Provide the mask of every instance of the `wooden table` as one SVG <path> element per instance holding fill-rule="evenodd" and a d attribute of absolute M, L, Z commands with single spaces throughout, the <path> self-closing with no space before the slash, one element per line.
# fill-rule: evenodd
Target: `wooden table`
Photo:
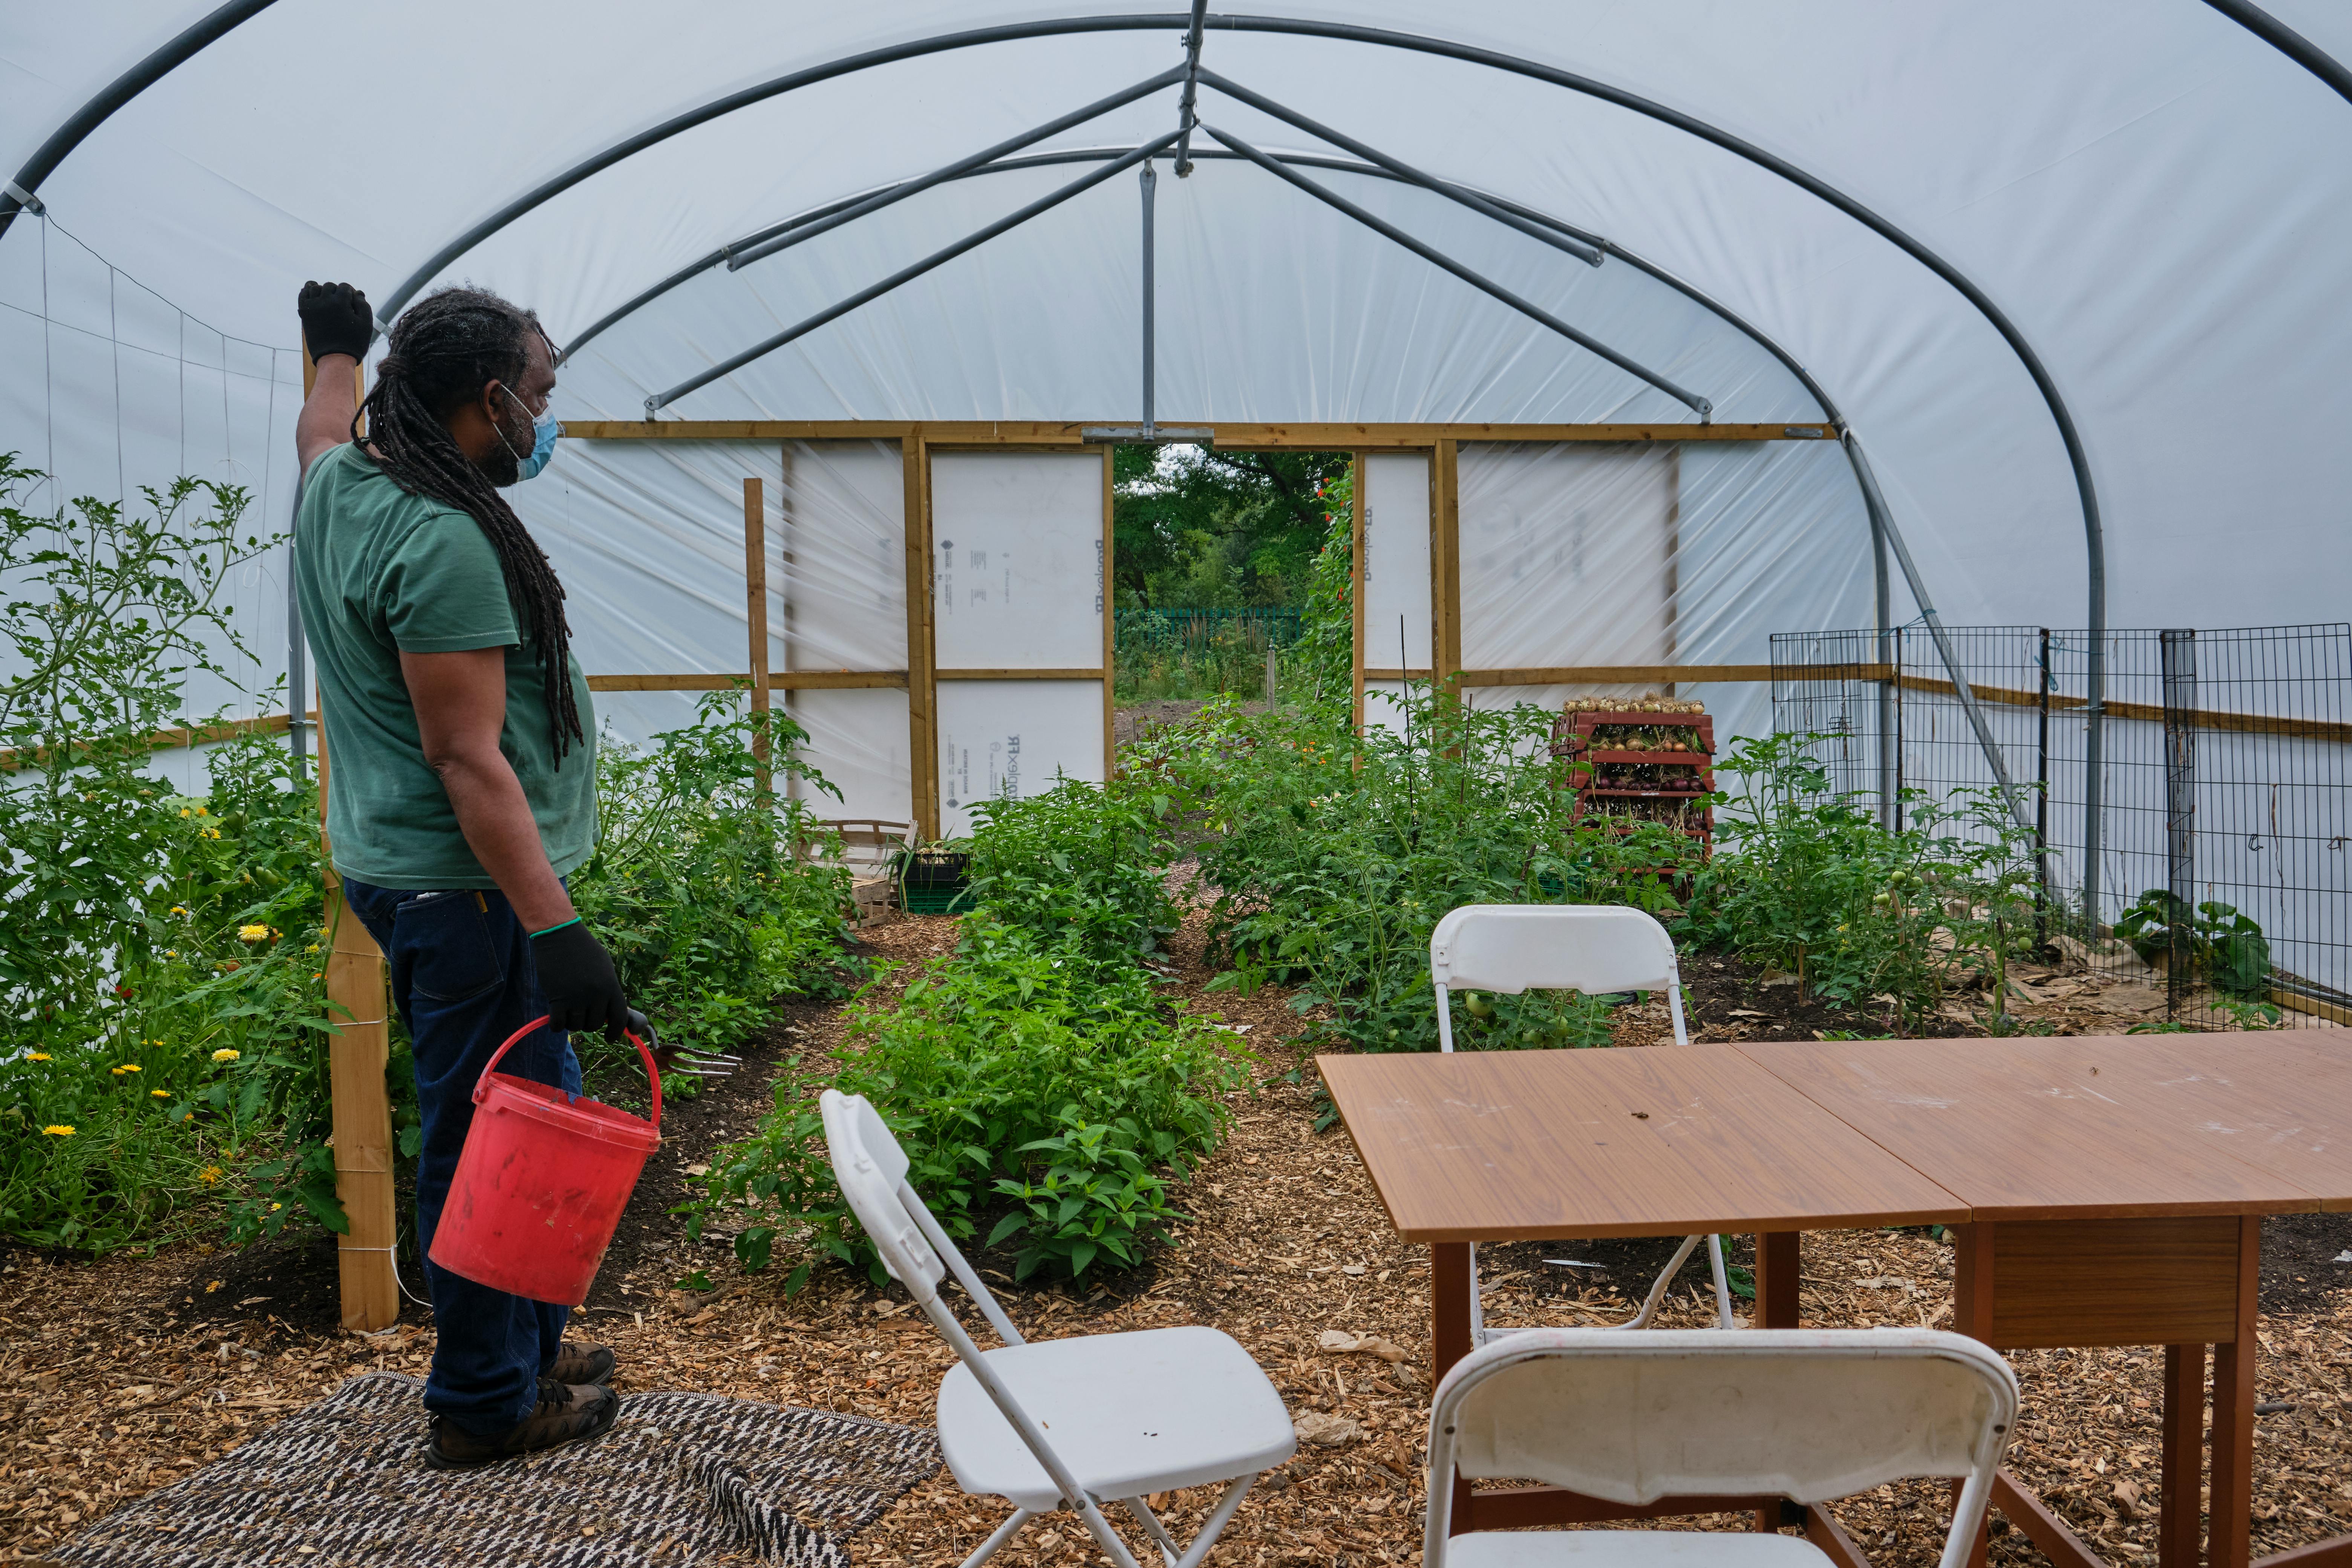
<path fill-rule="evenodd" d="M 1956 1227 L 1956 1327 L 2000 1348 L 2156 1343 L 2166 1346 L 2160 1561 L 2194 1562 L 2205 1346 L 2216 1347 L 2210 1563 L 2244 1568 L 2249 1551 L 2259 1215 L 2352 1206 L 2352 1036 L 2311 1033 L 1661 1047 L 1638 1050 L 1319 1058 L 1335 1102 L 1401 1235 L 1433 1245 L 1433 1353 L 1438 1376 L 1470 1349 L 1468 1242 L 1742 1231 L 1758 1233 L 1758 1323 L 1795 1326 L 1801 1231 L 1860 1226 L 1941 1224 Z M 1472 1494 L 1457 1479 L 1457 1530 L 1761 1507 L 1761 1499 L 1685 1499 L 1633 1510 L 1545 1488 Z M 2099 1563 L 2057 1518 L 2004 1472 L 1995 1502 L 2059 1563 Z M 2352 1565 L 2352 1537 L 2268 1561 Z M 1834 1556 L 1861 1558 L 1822 1511 L 1809 1510 L 1808 1531 Z"/>

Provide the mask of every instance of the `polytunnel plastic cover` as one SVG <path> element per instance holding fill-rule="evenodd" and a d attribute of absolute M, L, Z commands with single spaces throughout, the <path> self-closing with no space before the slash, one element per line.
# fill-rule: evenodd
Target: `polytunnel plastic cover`
<path fill-rule="evenodd" d="M 922 173 L 1181 60 L 1181 17 L 1120 5 L 507 4 L 423 0 L 390 13 L 278 0 L 119 109 L 40 183 L 45 209 L 0 235 L 0 448 L 55 475 L 53 496 L 123 497 L 184 470 L 245 482 L 273 526 L 290 505 L 295 290 L 305 278 L 350 278 L 381 300 L 444 245 L 541 184 L 650 127 L 791 72 L 952 32 L 1108 18 L 1089 30 L 974 45 L 846 73 L 719 115 L 580 181 L 459 254 L 429 282 L 476 281 L 536 307 L 560 342 L 698 256 L 797 213 Z M 1588 78 L 1723 130 L 1853 198 L 1949 262 L 2014 322 L 2074 415 L 2105 515 L 2111 624 L 2244 625 L 2331 618 L 2352 557 L 2342 365 L 2352 359 L 2341 259 L 2352 247 L 2352 107 L 2311 72 L 2203 3 L 1633 7 L 1580 0 L 1445 6 L 1399 0 L 1298 0 L 1278 16 L 1441 39 Z M 2011 347 L 1947 280 L 1813 192 L 1677 126 L 1530 76 L 1400 47 L 1242 29 L 1239 12 L 1213 14 L 1202 57 L 1215 70 L 1416 165 L 1600 236 L 1702 289 L 1804 365 L 1859 434 L 1941 610 L 1950 621 L 2080 625 L 2087 586 L 2082 505 L 2049 409 Z M 1187 179 L 1159 179 L 1159 414 L 1163 420 L 1592 421 L 1688 417 L 1673 401 L 1252 167 L 1202 158 Z M 679 402 L 676 417 L 1134 419 L 1139 412 L 1138 194 L 1124 175 Z M 1072 163 L 961 179 L 740 270 L 700 275 L 612 329 L 566 368 L 556 407 L 569 418 L 636 416 L 644 400 L 1083 172 Z M 1616 255 L 1597 269 L 1427 193 L 1356 174 L 1312 176 L 1715 403 L 1718 420 L 1821 418 L 1803 385 L 1753 339 Z M 0 21 L 0 165 L 12 169 L 105 83 L 210 7 L 129 0 L 105 8 L 13 6 Z M 1781 594 L 1748 589 L 1698 616 L 1720 657 L 1760 660 L 1769 632 L 1864 618 L 1847 580 L 1868 547 L 1855 510 L 1842 503 L 1850 554 Z M 1041 151 L 1129 147 L 1175 126 L 1173 88 L 1041 144 Z M 1205 88 L 1202 118 L 1278 153 L 1334 150 Z M 556 563 L 575 594 L 625 595 L 628 552 L 560 539 Z M 2274 13 L 2342 59 L 2352 25 L 2322 0 L 2276 0 Z M 238 607 L 257 650 L 278 647 L 282 589 L 263 568 Z M 1790 542 L 1761 540 L 1761 581 L 1785 583 Z M 691 514 L 698 480 L 677 463 L 672 515 Z M 541 488 L 603 459 L 567 448 Z"/>

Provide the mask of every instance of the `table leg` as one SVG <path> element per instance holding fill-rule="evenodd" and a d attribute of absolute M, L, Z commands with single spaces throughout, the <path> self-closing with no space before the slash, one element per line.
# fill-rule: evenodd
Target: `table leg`
<path fill-rule="evenodd" d="M 2162 1568 L 2194 1568 L 2200 1542 L 2205 1348 L 2202 1344 L 2177 1344 L 2165 1346 L 2162 1405 L 2161 1467 L 2158 1552 Z"/>
<path fill-rule="evenodd" d="M 1994 1291 L 1994 1226 L 1984 1222 L 1951 1227 L 1955 1268 L 1954 1331 L 1989 1343 L 1992 1331 Z M 1968 1568 L 1987 1568 L 1990 1540 L 1990 1507 L 1965 1561 Z M 1956 1506 L 1962 1483 L 1952 1484 L 1952 1496 Z"/>
<path fill-rule="evenodd" d="M 1473 1349 L 1471 1326 L 1472 1251 L 1468 1243 L 1432 1244 L 1431 1250 L 1432 1316 L 1432 1389 Z M 1457 1534 L 1467 1527 L 1471 1487 L 1457 1475 L 1453 1478 L 1453 1531 Z"/>
<path fill-rule="evenodd" d="M 2210 1568 L 2247 1568 L 2250 1560 L 2251 1507 L 2257 1342 L 2260 1216 L 2247 1215 L 2240 1219 L 2236 1339 L 2215 1346 L 2214 1356 L 2207 1562 Z"/>
<path fill-rule="evenodd" d="M 1754 1321 L 1758 1328 L 1793 1328 L 1801 1326 L 1799 1294 L 1801 1258 L 1800 1232 L 1775 1232 L 1758 1235 L 1755 1281 L 1757 1295 Z"/>

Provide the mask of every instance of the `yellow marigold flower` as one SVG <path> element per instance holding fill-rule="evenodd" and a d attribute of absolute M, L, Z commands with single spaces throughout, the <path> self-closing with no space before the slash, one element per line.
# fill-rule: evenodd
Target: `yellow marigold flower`
<path fill-rule="evenodd" d="M 165 956 L 175 958 L 179 955 L 177 950 L 166 950 Z"/>
<path fill-rule="evenodd" d="M 194 814 L 198 816 L 203 816 L 208 815 L 206 806 L 199 805 L 194 808 Z"/>
<path fill-rule="evenodd" d="M 158 1089 L 150 1090 L 151 1097 L 161 1099 L 166 1099 L 171 1098 L 171 1091 Z"/>
<path fill-rule="evenodd" d="M 216 840 L 222 836 L 217 828 L 207 828 L 204 830 L 203 836 L 208 839 Z"/>
<path fill-rule="evenodd" d="M 270 928 L 265 924 L 242 924 L 238 930 L 238 937 L 245 942 L 257 943 L 268 940 L 271 934 Z"/>
<path fill-rule="evenodd" d="M 319 943 L 311 943 L 306 947 L 305 952 L 309 953 L 315 953 L 321 950 Z"/>
<path fill-rule="evenodd" d="M 182 807 L 178 815 L 183 818 L 186 818 L 192 816 L 191 809 L 186 807 Z"/>
<path fill-rule="evenodd" d="M 138 1064 L 121 1064 L 110 1069 L 113 1076 L 121 1077 L 127 1074 L 139 1073 L 144 1069 Z"/>
<path fill-rule="evenodd" d="M 240 1058 L 241 1053 L 235 1048 L 222 1047 L 212 1053 L 212 1060 L 217 1063 L 232 1062 Z"/>
<path fill-rule="evenodd" d="M 46 1062 L 53 1059 L 49 1054 L 37 1051 L 26 1052 L 23 1060 L 35 1061 Z"/>
<path fill-rule="evenodd" d="M 174 916 L 181 916 L 188 913 L 187 910 L 183 906 L 174 905 L 170 909 L 169 913 Z"/>
<path fill-rule="evenodd" d="M 57 1137 L 69 1137 L 75 1135 L 77 1131 L 74 1126 L 66 1124 L 53 1124 L 44 1127 L 43 1131 L 44 1135 Z"/>
<path fill-rule="evenodd" d="M 215 1184 L 222 1179 L 224 1173 L 218 1165 L 207 1165 L 197 1173 L 200 1181 L 208 1185 Z"/>

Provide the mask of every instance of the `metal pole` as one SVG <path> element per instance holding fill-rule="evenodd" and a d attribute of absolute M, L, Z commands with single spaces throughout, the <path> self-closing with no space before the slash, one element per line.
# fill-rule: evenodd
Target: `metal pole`
<path fill-rule="evenodd" d="M 1141 321 L 1142 378 L 1141 419 L 1143 438 L 1150 441 L 1155 434 L 1155 257 L 1154 216 L 1156 194 L 1156 174 L 1151 162 L 1147 159 L 1140 169 L 1141 220 Z"/>
<path fill-rule="evenodd" d="M 1893 676 L 1893 626 L 1887 538 L 1889 527 L 1884 500 L 1860 453 L 1858 437 L 1848 428 L 1842 437 L 1864 502 L 1869 523 L 1873 558 L 1877 663 L 1889 667 L 1889 675 L 1878 682 L 1878 788 L 1882 826 L 1893 832 L 1897 825 L 1898 783 L 1895 752 L 1899 745 L 1895 681 Z"/>
<path fill-rule="evenodd" d="M 1343 149 L 1409 183 L 1425 188 L 1599 268 L 1604 253 L 1582 240 L 1520 216 L 1464 187 L 1442 181 L 1208 69 L 1202 69 L 1199 78 L 1228 96 Z"/>
<path fill-rule="evenodd" d="M 2195 850 L 2196 726 L 2198 700 L 2196 632 L 2192 629 L 2167 629 L 2160 631 L 2161 704 L 2165 747 L 2168 911 L 2167 1017 L 2176 1021 L 2195 979 L 2190 917 L 2197 900 Z"/>
<path fill-rule="evenodd" d="M 1703 423 L 1711 419 L 1711 403 L 1638 363 L 1444 254 L 1426 245 L 1234 136 L 1202 122 L 1199 128 L 1226 147 L 1363 225 L 1588 350 L 1696 411 Z"/>
<path fill-rule="evenodd" d="M 1192 169 L 1190 141 L 1191 132 L 1198 122 L 1196 110 L 1200 57 L 1204 38 L 1206 0 L 1193 0 L 1185 43 L 1187 57 L 1184 71 L 1184 83 L 1180 104 L 1180 137 L 1175 156 L 1175 171 L 1180 178 L 1188 177 Z"/>
<path fill-rule="evenodd" d="M 2052 696 L 2051 635 L 2048 628 L 2039 629 L 2039 705 L 2037 740 L 2037 781 L 2040 787 L 2035 805 L 2037 850 L 2040 874 L 2036 881 L 2037 942 L 2045 949 L 2049 944 L 2048 914 L 2051 900 L 2050 854 L 2048 847 L 2049 731 Z"/>
<path fill-rule="evenodd" d="M 2022 827 L 2030 829 L 2033 824 L 2018 796 L 2000 750 L 1995 741 L 1901 533 L 1885 508 L 1874 475 L 1857 440 L 1848 434 L 1848 448 L 1868 499 L 1874 499 L 1874 508 L 1887 542 L 1892 548 L 1961 705 L 2012 817 Z"/>
<path fill-rule="evenodd" d="M 1174 132 L 1090 173 L 1036 201 L 777 334 L 645 401 L 646 415 L 649 420 L 656 410 L 881 296 L 1160 153 L 1179 140 Z"/>
<path fill-rule="evenodd" d="M 948 181 L 953 180 L 995 160 L 1183 79 L 1183 68 L 1179 66 L 914 179 L 897 184 L 844 209 L 795 226 L 783 234 L 730 254 L 725 262 L 729 271 L 736 270 Z"/>

